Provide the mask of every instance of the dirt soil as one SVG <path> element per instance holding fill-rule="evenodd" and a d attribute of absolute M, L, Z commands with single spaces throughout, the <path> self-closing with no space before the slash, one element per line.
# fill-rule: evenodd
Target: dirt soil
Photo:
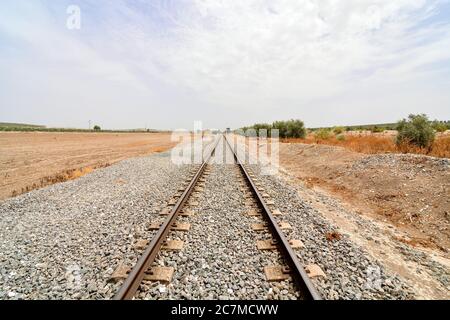
<path fill-rule="evenodd" d="M 176 143 L 171 141 L 171 133 L 63 133 L 33 132 L 0 132 L 0 200 L 54 183 L 76 178 L 90 172 L 95 169 L 107 166 L 127 158 L 146 155 L 156 152 L 162 152 L 173 147 Z"/>
<path fill-rule="evenodd" d="M 356 153 L 340 147 L 292 143 L 282 143 L 280 147 L 280 175 L 289 183 L 295 185 L 301 197 L 331 222 L 338 226 L 340 231 L 347 235 L 392 272 L 401 276 L 413 286 L 418 299 L 449 299 L 450 279 L 449 229 L 450 215 L 450 159 L 441 159 L 418 155 L 387 154 L 371 155 Z"/>
<path fill-rule="evenodd" d="M 406 231 L 409 236 L 400 240 L 411 245 L 438 249 L 447 253 L 450 246 L 450 168 L 448 159 L 439 159 L 420 155 L 400 154 L 365 155 L 347 150 L 343 148 L 321 145 L 292 144 L 284 143 L 280 145 L 280 165 L 299 179 L 304 182 L 307 187 L 323 189 L 348 203 L 360 214 L 368 215 L 383 221 L 388 221 L 401 230 Z"/>

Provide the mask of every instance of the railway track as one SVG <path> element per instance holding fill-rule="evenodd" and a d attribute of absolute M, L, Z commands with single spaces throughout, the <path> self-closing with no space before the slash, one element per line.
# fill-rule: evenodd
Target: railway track
<path fill-rule="evenodd" d="M 283 225 L 278 223 L 275 217 L 278 212 L 271 210 L 271 202 L 265 199 L 267 195 L 262 193 L 263 189 L 249 168 L 238 155 L 237 151 L 233 149 L 232 144 L 227 136 L 217 138 L 208 151 L 202 164 L 195 168 L 192 178 L 174 199 L 169 204 L 173 206 L 162 224 L 155 224 L 150 227 L 158 230 L 134 266 L 128 274 L 120 289 L 114 297 L 117 300 L 134 299 L 143 280 L 170 282 L 175 268 L 155 266 L 155 262 L 161 249 L 177 250 L 183 246 L 182 241 L 167 240 L 169 234 L 174 230 L 189 231 L 189 225 L 177 222 L 179 215 L 190 215 L 189 203 L 197 203 L 191 200 L 193 196 L 198 196 L 198 191 L 204 189 L 205 177 L 209 172 L 208 166 L 214 155 L 219 144 L 231 151 L 237 168 L 236 172 L 241 184 L 241 188 L 246 198 L 245 202 L 249 209 L 246 213 L 260 219 L 261 223 L 251 225 L 255 233 L 270 233 L 268 240 L 261 240 L 257 242 L 258 250 L 271 250 L 278 251 L 283 257 L 284 265 L 270 265 L 263 268 L 267 281 L 276 281 L 293 280 L 296 287 L 301 293 L 302 299 L 311 300 L 317 300 L 322 299 L 311 282 L 305 270 L 298 259 L 292 246 L 297 247 L 298 241 L 294 240 L 288 240 L 282 231 Z"/>

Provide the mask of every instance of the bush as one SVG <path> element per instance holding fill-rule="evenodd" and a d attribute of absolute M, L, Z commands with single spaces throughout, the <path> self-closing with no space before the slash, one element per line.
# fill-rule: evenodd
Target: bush
<path fill-rule="evenodd" d="M 96 125 L 93 127 L 94 131 L 101 131 L 101 127 L 97 125 Z"/>
<path fill-rule="evenodd" d="M 251 128 L 253 129 L 257 130 L 256 131 L 257 136 L 259 137 L 261 133 L 260 130 L 266 130 L 267 137 L 269 137 L 271 132 L 272 126 L 272 125 L 266 123 L 262 123 L 260 124 L 256 124 Z"/>
<path fill-rule="evenodd" d="M 304 124 L 301 120 L 289 120 L 287 121 L 276 121 L 272 124 L 262 123 L 256 124 L 250 127 L 243 127 L 240 129 L 246 132 L 246 136 L 254 135 L 251 130 L 247 132 L 247 130 L 252 129 L 256 131 L 256 135 L 260 135 L 260 130 L 267 130 L 267 137 L 271 137 L 272 129 L 275 129 L 279 131 L 279 138 L 306 138 L 306 130 Z"/>
<path fill-rule="evenodd" d="M 279 130 L 279 137 L 282 138 L 305 138 L 306 134 L 306 130 L 304 126 L 304 123 L 300 120 L 291 120 L 287 121 L 277 121 L 272 124 L 272 129 L 276 129 Z"/>
<path fill-rule="evenodd" d="M 385 128 L 376 126 L 372 127 L 370 128 L 372 129 L 370 129 L 372 133 L 380 133 L 385 131 Z"/>
<path fill-rule="evenodd" d="M 340 134 L 336 136 L 336 139 L 339 141 L 345 141 L 346 140 L 344 135 L 342 134 Z"/>
<path fill-rule="evenodd" d="M 338 135 L 344 132 L 344 128 L 339 126 L 333 128 L 333 132 L 337 135 Z"/>
<path fill-rule="evenodd" d="M 433 129 L 437 131 L 438 132 L 443 132 L 447 130 L 448 128 L 448 126 L 443 122 L 439 121 L 435 120 L 437 121 L 433 121 L 432 125 Z"/>
<path fill-rule="evenodd" d="M 326 140 L 330 138 L 331 134 L 331 133 L 329 129 L 321 129 L 316 132 L 315 133 L 314 135 L 316 139 Z"/>
<path fill-rule="evenodd" d="M 288 137 L 295 138 L 305 138 L 306 134 L 306 130 L 302 121 L 298 120 L 290 120 L 286 122 L 287 129 L 287 133 Z"/>
<path fill-rule="evenodd" d="M 272 128 L 279 131 L 279 137 L 282 138 L 287 138 L 287 129 L 286 122 L 284 121 L 276 121 L 272 124 Z"/>
<path fill-rule="evenodd" d="M 433 128 L 430 122 L 425 114 L 416 115 L 410 114 L 408 119 L 404 119 L 398 122 L 397 126 L 398 134 L 396 140 L 397 147 L 403 144 L 411 144 L 423 148 L 431 148 L 433 142 L 435 137 L 435 133 Z"/>

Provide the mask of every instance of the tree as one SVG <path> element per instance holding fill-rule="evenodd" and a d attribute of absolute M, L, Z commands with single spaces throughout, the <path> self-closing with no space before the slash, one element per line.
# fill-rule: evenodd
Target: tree
<path fill-rule="evenodd" d="M 435 120 L 432 124 L 433 129 L 437 131 L 438 132 L 443 132 L 447 130 L 447 125 L 442 121 Z"/>
<path fill-rule="evenodd" d="M 294 119 L 287 121 L 287 123 L 288 137 L 297 138 L 305 138 L 306 134 L 306 130 L 304 126 L 304 123 L 300 120 L 292 120 Z"/>
<path fill-rule="evenodd" d="M 279 137 L 282 138 L 286 138 L 287 136 L 287 131 L 286 122 L 284 121 L 276 121 L 272 123 L 272 128 L 278 130 L 279 132 Z"/>
<path fill-rule="evenodd" d="M 428 119 L 428 117 L 424 114 L 415 115 L 411 114 L 408 118 L 402 120 L 397 123 L 397 128 L 398 134 L 396 140 L 397 146 L 406 143 L 415 145 L 419 147 L 426 148 L 431 148 L 432 145 L 435 138 L 435 133 L 431 123 Z"/>
<path fill-rule="evenodd" d="M 279 130 L 279 137 L 282 138 L 304 138 L 306 135 L 306 130 L 304 126 L 304 124 L 301 120 L 297 120 L 291 119 L 293 120 L 283 121 L 275 121 L 272 125 L 272 129 L 276 129 Z"/>
<path fill-rule="evenodd" d="M 101 127 L 98 125 L 96 125 L 93 127 L 94 131 L 101 131 Z"/>
<path fill-rule="evenodd" d="M 257 136 L 260 136 L 261 133 L 260 130 L 266 130 L 266 135 L 269 136 L 270 136 L 270 132 L 272 128 L 273 127 L 269 124 L 265 123 L 261 123 L 253 125 L 253 129 L 257 130 L 256 131 Z"/>

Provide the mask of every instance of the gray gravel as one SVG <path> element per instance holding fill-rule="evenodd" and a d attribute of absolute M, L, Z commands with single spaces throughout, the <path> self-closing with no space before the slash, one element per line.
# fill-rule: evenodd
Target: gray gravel
<path fill-rule="evenodd" d="M 168 238 L 175 240 L 183 240 L 186 244 L 181 252 L 162 252 L 157 261 L 157 265 L 162 266 L 175 267 L 174 280 L 168 286 L 162 283 L 145 281 L 142 286 L 137 298 L 142 299 L 298 299 L 299 295 L 289 281 L 277 283 L 268 283 L 263 272 L 264 265 L 284 265 L 283 260 L 278 252 L 262 252 L 257 250 L 256 241 L 260 239 L 267 239 L 268 233 L 257 233 L 251 229 L 251 224 L 261 222 L 258 218 L 245 215 L 249 207 L 245 206 L 244 194 L 240 189 L 239 181 L 240 171 L 236 165 L 216 164 L 209 166 L 211 173 L 206 178 L 205 189 L 198 198 L 199 205 L 191 208 L 196 214 L 191 217 L 179 218 L 183 222 L 189 222 L 192 229 L 188 232 L 172 232 Z M 217 157 L 222 155 L 223 145 L 219 145 L 216 153 Z"/>
<path fill-rule="evenodd" d="M 146 230 L 147 223 L 164 220 L 158 214 L 188 176 L 192 166 L 176 166 L 170 163 L 169 152 L 158 155 L 127 160 L 78 179 L 32 192 L 0 203 L 0 299 L 107 299 L 113 296 L 122 283 L 109 281 L 114 270 L 120 263 L 132 266 L 142 252 L 132 247 L 138 239 L 151 239 L 154 233 Z M 251 230 L 251 224 L 258 222 L 257 218 L 244 215 L 247 210 L 243 193 L 240 189 L 237 166 L 232 165 L 214 164 L 209 166 L 211 174 L 206 178 L 205 190 L 200 193 L 199 205 L 192 208 L 196 215 L 179 219 L 192 224 L 190 232 L 172 232 L 169 238 L 185 241 L 182 252 L 162 252 L 156 261 L 158 265 L 175 267 L 174 281 L 168 285 L 158 283 L 144 282 L 137 298 L 146 299 L 295 299 L 302 298 L 290 282 L 268 283 L 263 275 L 263 267 L 269 265 L 283 265 L 283 260 L 278 252 L 261 252 L 256 249 L 256 241 L 268 237 L 268 233 L 257 233 Z M 303 264 L 318 264 L 326 274 L 326 278 L 312 279 L 325 299 L 405 299 L 414 298 L 411 289 L 397 277 L 386 273 L 382 266 L 344 236 L 340 240 L 330 241 L 326 239 L 326 234 L 336 229 L 298 196 L 296 190 L 276 176 L 258 176 L 267 191 L 284 215 L 277 219 L 289 222 L 294 229 L 285 233 L 289 239 L 301 239 L 306 248 L 296 251 Z M 258 173 L 260 167 L 253 165 L 253 172 Z M 216 154 L 221 155 L 222 144 Z"/>
<path fill-rule="evenodd" d="M 321 277 L 313 278 L 313 282 L 322 296 L 326 299 L 410 299 L 414 298 L 413 291 L 408 285 L 395 275 L 388 274 L 379 262 L 375 261 L 362 249 L 349 240 L 345 234 L 341 239 L 332 241 L 328 240 L 326 235 L 336 231 L 335 227 L 328 222 L 314 209 L 300 198 L 295 189 L 287 184 L 277 176 L 259 175 L 260 169 L 257 165 L 252 165 L 252 171 L 257 173 L 259 179 L 264 185 L 267 192 L 275 202 L 275 206 L 284 214 L 276 219 L 289 222 L 294 228 L 286 233 L 289 238 L 300 239 L 306 247 L 298 252 L 298 257 L 303 264 L 318 264 L 326 274 L 326 278 Z"/>
<path fill-rule="evenodd" d="M 0 299 L 100 299 L 111 298 L 117 290 L 120 284 L 109 281 L 112 273 L 118 264 L 122 262 L 131 265 L 136 261 L 137 253 L 133 246 L 137 239 L 148 237 L 148 233 L 145 229 L 145 222 L 152 220 L 175 192 L 183 180 L 187 177 L 190 166 L 185 165 L 180 167 L 170 164 L 170 152 L 146 157 L 126 160 L 107 168 L 102 169 L 73 181 L 58 184 L 11 199 L 0 202 Z"/>
<path fill-rule="evenodd" d="M 211 167 L 211 174 L 207 177 L 205 189 L 199 199 L 199 206 L 194 209 L 196 216 L 182 219 L 192 224 L 191 230 L 187 233 L 173 232 L 171 238 L 185 241 L 185 248 L 180 252 L 163 252 L 156 263 L 162 266 L 170 266 L 176 268 L 174 280 L 170 285 L 154 282 L 146 282 L 141 286 L 140 299 L 299 299 L 301 294 L 295 291 L 290 283 L 267 283 L 263 273 L 263 267 L 269 265 L 283 264 L 283 260 L 278 252 L 261 252 L 256 249 L 256 240 L 267 239 L 268 233 L 255 233 L 250 227 L 252 223 L 258 222 L 257 218 L 249 217 L 243 214 L 246 210 L 243 193 L 239 189 L 236 166 L 215 164 Z M 274 208 L 279 208 L 284 215 L 276 220 L 289 222 L 294 229 L 285 232 L 287 239 L 300 239 L 306 247 L 297 251 L 298 257 L 305 264 L 318 264 L 327 276 L 314 278 L 313 282 L 325 299 L 410 299 L 414 297 L 411 288 L 395 275 L 388 274 L 381 265 L 343 235 L 340 240 L 330 241 L 326 238 L 327 234 L 337 230 L 316 211 L 298 197 L 296 190 L 287 185 L 276 176 L 268 176 L 258 175 L 259 180 L 264 184 L 265 190 L 275 202 Z M 252 171 L 258 174 L 260 168 L 253 164 Z M 218 157 L 222 154 L 220 148 L 216 153 Z"/>

